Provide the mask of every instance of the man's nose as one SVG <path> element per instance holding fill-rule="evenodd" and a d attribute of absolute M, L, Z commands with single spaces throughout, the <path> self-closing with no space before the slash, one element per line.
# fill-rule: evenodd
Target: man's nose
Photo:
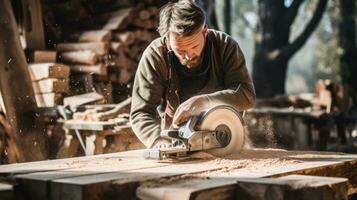
<path fill-rule="evenodd" d="M 184 58 L 187 60 L 191 60 L 193 56 L 191 55 L 194 55 L 188 52 L 185 52 Z"/>

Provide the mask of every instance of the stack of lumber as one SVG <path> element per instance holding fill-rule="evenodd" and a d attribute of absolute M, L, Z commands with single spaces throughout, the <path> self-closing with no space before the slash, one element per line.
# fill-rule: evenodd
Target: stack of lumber
<path fill-rule="evenodd" d="M 103 25 L 101 29 L 91 30 L 87 30 L 70 35 L 74 42 L 64 43 L 57 44 L 57 50 L 60 59 L 71 67 L 72 72 L 87 73 L 99 75 L 102 79 L 120 83 L 128 84 L 132 79 L 135 73 L 137 65 L 145 48 L 155 38 L 159 36 L 155 31 L 157 24 L 158 8 L 153 6 L 144 9 L 142 4 L 138 6 L 120 9 L 109 14 L 109 19 Z"/>
<path fill-rule="evenodd" d="M 69 93 L 69 78 L 70 72 L 69 67 L 63 64 L 56 63 L 56 52 L 46 51 L 35 51 L 34 54 L 33 61 L 36 63 L 29 63 L 29 72 L 33 85 L 36 101 L 39 107 L 53 107 L 62 104 L 64 94 Z"/>
<path fill-rule="evenodd" d="M 150 42 L 159 36 L 156 30 L 158 23 L 159 6 L 150 1 L 144 0 L 135 4 L 125 1 L 121 2 L 117 1 L 113 4 L 114 10 L 95 8 L 95 15 L 89 19 L 91 21 L 90 26 L 75 29 L 70 32 L 66 32 L 66 42 L 59 42 L 56 46 L 60 61 L 70 66 L 71 72 L 83 76 L 84 74 L 93 75 L 94 83 L 103 81 L 112 83 L 122 88 L 116 90 L 127 92 L 121 92 L 121 97 L 115 98 L 122 100 L 128 96 L 126 87 L 130 87 L 139 61 L 143 52 Z M 79 11 L 77 18 L 80 18 L 83 14 L 83 21 L 88 20 L 83 13 L 81 15 Z M 68 27 L 73 25 L 69 24 L 62 24 L 62 27 Z M 88 14 L 88 10 L 84 9 L 86 13 Z M 102 5 L 99 2 L 97 6 Z M 117 91 L 112 93 L 118 93 Z"/>
<path fill-rule="evenodd" d="M 104 57 L 108 52 L 109 48 L 108 43 L 102 41 L 99 42 L 93 42 L 71 43 L 62 43 L 57 45 L 57 50 L 59 53 L 59 59 L 70 66 L 71 71 L 75 72 L 94 73 L 92 74 L 107 75 L 107 66 L 104 61 Z M 97 32 L 95 33 L 102 34 Z"/>

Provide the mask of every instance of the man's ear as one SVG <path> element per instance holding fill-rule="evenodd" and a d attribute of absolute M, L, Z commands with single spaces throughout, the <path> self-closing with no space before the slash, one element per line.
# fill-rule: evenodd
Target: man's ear
<path fill-rule="evenodd" d="M 208 32 L 208 26 L 206 23 L 203 28 L 202 32 L 205 38 L 207 36 Z"/>
<path fill-rule="evenodd" d="M 168 33 L 165 37 L 165 41 L 167 49 L 170 51 L 172 51 L 170 44 L 169 35 Z"/>

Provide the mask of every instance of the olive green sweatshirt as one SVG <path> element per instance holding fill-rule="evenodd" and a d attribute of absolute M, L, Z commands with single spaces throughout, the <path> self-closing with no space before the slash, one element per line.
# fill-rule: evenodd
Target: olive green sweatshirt
<path fill-rule="evenodd" d="M 151 147 L 156 139 L 160 137 L 161 128 L 160 107 L 166 105 L 165 100 L 165 91 L 167 87 L 168 73 L 170 67 L 167 57 L 167 50 L 164 37 L 160 37 L 155 40 L 146 48 L 140 61 L 138 67 L 135 77 L 133 88 L 131 111 L 130 117 L 133 130 L 146 147 Z M 237 42 L 230 36 L 222 32 L 210 29 L 209 34 L 212 42 L 205 44 L 210 46 L 210 51 L 203 51 L 211 55 L 203 55 L 210 60 L 206 67 L 210 68 L 208 72 L 208 79 L 202 89 L 192 96 L 206 94 L 213 104 L 226 104 L 235 107 L 239 112 L 255 106 L 255 92 L 253 84 L 248 72 L 243 54 Z M 186 92 L 185 88 L 180 88 L 180 94 Z M 180 84 L 186 87 L 189 84 Z"/>

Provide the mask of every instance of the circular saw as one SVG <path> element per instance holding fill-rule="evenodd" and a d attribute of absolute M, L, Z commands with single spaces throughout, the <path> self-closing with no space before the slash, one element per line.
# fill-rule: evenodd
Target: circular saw
<path fill-rule="evenodd" d="M 240 114 L 232 107 L 224 105 L 220 105 L 212 108 L 207 111 L 202 113 L 198 116 L 191 117 L 188 121 L 179 127 L 161 131 L 161 137 L 169 139 L 172 141 L 172 147 L 159 149 L 150 149 L 145 152 L 145 158 L 162 159 L 173 159 L 188 158 L 193 152 L 203 151 L 211 154 L 215 156 L 223 156 L 237 153 L 242 149 L 244 142 L 244 124 Z"/>

